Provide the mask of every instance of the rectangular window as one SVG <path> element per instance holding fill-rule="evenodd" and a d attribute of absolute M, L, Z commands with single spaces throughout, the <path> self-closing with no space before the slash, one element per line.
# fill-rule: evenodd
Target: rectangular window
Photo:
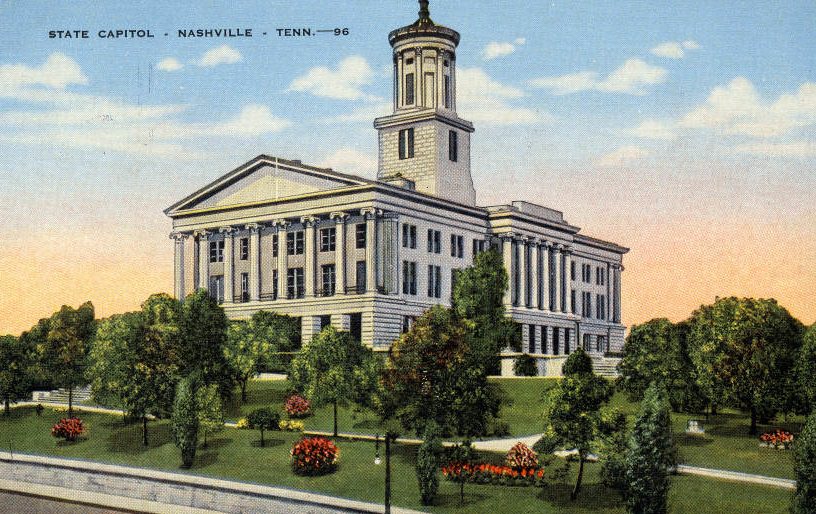
<path fill-rule="evenodd" d="M 564 332 L 564 354 L 566 355 L 570 354 L 570 341 L 571 329 L 565 327 Z"/>
<path fill-rule="evenodd" d="M 241 291 L 240 300 L 242 302 L 249 302 L 249 273 L 241 273 L 240 278 Z"/>
<path fill-rule="evenodd" d="M 449 160 L 453 162 L 458 162 L 458 132 L 451 130 L 449 132 Z"/>
<path fill-rule="evenodd" d="M 473 257 L 475 258 L 476 255 L 485 251 L 485 244 L 486 242 L 484 240 L 474 239 L 472 243 L 472 247 Z"/>
<path fill-rule="evenodd" d="M 597 337 L 596 348 L 597 352 L 605 352 L 607 351 L 606 344 L 606 337 L 601 335 L 600 335 L 598 336 Z"/>
<path fill-rule="evenodd" d="M 321 276 L 322 296 L 332 296 L 335 294 L 336 282 L 335 264 L 321 265 Z"/>
<path fill-rule="evenodd" d="M 356 291 L 358 293 L 362 293 L 366 291 L 367 284 L 366 283 L 366 275 L 367 271 L 366 266 L 366 260 L 356 261 L 356 275 L 355 279 Z"/>
<path fill-rule="evenodd" d="M 323 228 L 319 230 L 320 238 L 320 252 L 336 251 L 336 227 L 330 227 L 328 228 Z"/>
<path fill-rule="evenodd" d="M 453 235 L 453 233 L 450 237 L 450 254 L 452 257 L 463 258 L 464 256 L 464 236 L 460 235 Z"/>
<path fill-rule="evenodd" d="M 406 159 L 414 157 L 414 128 L 399 130 L 399 159 Z"/>
<path fill-rule="evenodd" d="M 441 232 L 433 229 L 428 229 L 427 234 L 427 252 L 434 253 L 441 254 Z"/>
<path fill-rule="evenodd" d="M 209 246 L 210 256 L 210 263 L 220 262 L 224 262 L 224 254 L 225 242 L 222 240 L 218 241 L 211 241 Z"/>
<path fill-rule="evenodd" d="M 414 316 L 403 316 L 402 327 L 402 333 L 406 333 L 411 330 L 413 326 L 416 319 Z"/>
<path fill-rule="evenodd" d="M 590 352 L 591 350 L 591 338 L 590 334 L 583 334 L 582 338 L 582 342 L 583 348 L 586 352 Z"/>
<path fill-rule="evenodd" d="M 571 264 L 570 277 L 572 281 L 576 281 L 576 277 L 577 265 L 575 261 L 572 261 Z"/>
<path fill-rule="evenodd" d="M 279 274 L 278 270 L 273 270 L 272 278 L 273 282 L 272 283 L 273 287 L 272 298 L 273 300 L 277 300 L 279 296 Z"/>
<path fill-rule="evenodd" d="M 366 224 L 357 224 L 355 227 L 355 248 L 362 249 L 366 247 L 367 239 L 367 231 Z"/>
<path fill-rule="evenodd" d="M 275 259 L 276 258 L 278 257 L 279 247 L 279 239 L 280 239 L 278 234 L 274 234 L 273 236 L 272 245 L 272 255 Z"/>
<path fill-rule="evenodd" d="M 547 326 L 541 326 L 541 354 L 547 354 L 548 352 L 549 339 L 548 338 Z"/>
<path fill-rule="evenodd" d="M 461 270 L 459 269 L 452 269 L 451 272 L 451 297 L 452 297 L 457 283 L 459 274 Z"/>
<path fill-rule="evenodd" d="M 298 298 L 303 298 L 305 295 L 304 279 L 305 277 L 303 268 L 291 268 L 287 270 L 287 298 L 291 299 Z"/>
<path fill-rule="evenodd" d="M 405 248 L 409 248 L 413 249 L 417 248 L 417 229 L 415 225 L 402 224 L 402 246 Z"/>
<path fill-rule="evenodd" d="M 210 282 L 209 293 L 210 297 L 216 300 L 220 304 L 224 302 L 224 275 L 216 275 L 210 277 Z"/>
<path fill-rule="evenodd" d="M 529 325 L 528 344 L 528 353 L 537 353 L 536 350 L 537 341 L 536 340 L 536 326 L 532 324 Z"/>
<path fill-rule="evenodd" d="M 433 265 L 428 265 L 428 296 L 434 298 L 441 298 L 441 267 Z"/>
<path fill-rule="evenodd" d="M 449 109 L 451 106 L 450 81 L 450 76 L 445 74 L 444 79 L 444 106 Z"/>
<path fill-rule="evenodd" d="M 415 94 L 414 73 L 408 73 L 405 77 L 405 84 L 406 96 L 405 101 L 406 105 L 410 105 L 414 104 L 415 98 Z"/>
<path fill-rule="evenodd" d="M 304 231 L 296 231 L 292 232 L 287 232 L 287 255 L 299 255 L 304 254 L 305 242 L 305 236 Z"/>
<path fill-rule="evenodd" d="M 239 241 L 239 260 L 249 260 L 249 238 L 241 238 Z"/>
<path fill-rule="evenodd" d="M 575 313 L 576 311 L 576 301 L 577 291 L 573 289 L 572 291 L 571 289 L 571 312 Z"/>
<path fill-rule="evenodd" d="M 403 294 L 417 295 L 416 262 L 403 261 Z"/>
<path fill-rule="evenodd" d="M 560 355 L 560 329 L 557 327 L 553 327 L 552 335 L 553 335 L 552 341 L 553 347 L 553 355 Z"/>

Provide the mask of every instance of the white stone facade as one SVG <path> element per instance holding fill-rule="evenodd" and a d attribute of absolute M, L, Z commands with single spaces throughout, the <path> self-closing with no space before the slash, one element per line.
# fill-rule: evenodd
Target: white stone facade
<path fill-rule="evenodd" d="M 166 209 L 165 213 L 172 219 L 175 245 L 175 295 L 180 298 L 201 287 L 219 299 L 230 318 L 246 318 L 258 310 L 271 310 L 301 318 L 304 342 L 327 324 L 350 331 L 375 350 L 385 350 L 423 312 L 435 304 L 449 305 L 454 272 L 471 264 L 475 254 L 491 246 L 501 250 L 511 282 L 504 300 L 510 315 L 522 324 L 523 352 L 539 356 L 541 373 L 552 372 L 545 360 L 568 353 L 580 345 L 597 357 L 622 351 L 624 328 L 620 321 L 620 294 L 622 257 L 629 249 L 580 234 L 580 229 L 565 222 L 562 212 L 526 202 L 487 207 L 476 206 L 470 167 L 471 124 L 455 115 L 455 50 L 460 35 L 423 17 L 414 24 L 390 33 L 395 65 L 394 114 L 376 120 L 380 143 L 378 180 L 371 180 L 262 154 Z M 410 95 L 405 80 L 414 80 Z"/>

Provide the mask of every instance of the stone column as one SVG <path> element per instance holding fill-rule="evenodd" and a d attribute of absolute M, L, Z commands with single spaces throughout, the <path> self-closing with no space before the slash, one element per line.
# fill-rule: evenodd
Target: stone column
<path fill-rule="evenodd" d="M 519 291 L 520 297 L 517 304 L 521 307 L 528 307 L 529 305 L 527 301 L 528 281 L 529 253 L 528 243 L 526 237 L 523 237 L 518 240 L 517 244 L 519 245 L 519 258 L 517 264 L 519 267 Z"/>
<path fill-rule="evenodd" d="M 540 262 L 540 247 L 536 239 L 530 238 L 531 249 L 530 247 L 531 261 L 529 278 L 531 285 L 531 298 L 530 307 L 536 309 L 540 308 L 540 304 L 539 300 L 540 296 L 540 280 L 538 267 Z"/>
<path fill-rule="evenodd" d="M 512 261 L 513 243 L 513 235 L 511 233 L 501 235 L 502 247 L 502 251 L 504 266 L 508 275 L 508 287 L 504 297 L 504 303 L 507 308 L 512 307 L 513 275 Z"/>
<path fill-rule="evenodd" d="M 331 318 L 331 325 L 339 331 L 350 331 L 350 315 L 346 314 L 332 314 L 330 320 Z"/>
<path fill-rule="evenodd" d="M 287 275 L 288 263 L 287 240 L 287 231 L 290 224 L 284 220 L 275 220 L 273 223 L 277 231 L 276 237 L 278 237 L 278 256 L 277 260 L 278 280 L 278 299 L 283 298 L 287 298 Z"/>
<path fill-rule="evenodd" d="M 195 233 L 198 240 L 198 263 L 197 288 L 207 290 L 209 285 L 209 242 L 208 240 L 209 232 L 202 230 Z"/>
<path fill-rule="evenodd" d="M 250 301 L 259 301 L 260 297 L 261 283 L 260 285 L 261 275 L 260 267 L 261 259 L 261 250 L 260 239 L 262 226 L 256 223 L 252 223 L 245 226 L 250 231 L 249 246 L 249 262 L 250 266 L 249 277 L 249 287 Z"/>
<path fill-rule="evenodd" d="M 623 266 L 615 266 L 615 274 L 614 295 L 615 299 L 614 318 L 615 323 L 621 323 L 621 271 L 623 270 Z"/>
<path fill-rule="evenodd" d="M 174 240 L 174 297 L 182 301 L 184 298 L 184 281 L 185 277 L 184 268 L 184 247 L 186 235 L 176 232 L 170 233 L 170 238 Z"/>
<path fill-rule="evenodd" d="M 550 311 L 550 289 L 551 285 L 550 270 L 550 250 L 551 244 L 546 241 L 541 241 L 543 258 L 542 267 L 542 304 L 541 308 L 547 311 Z"/>
<path fill-rule="evenodd" d="M 312 341 L 313 337 L 319 333 L 321 323 L 320 316 L 306 315 L 308 316 L 302 316 L 301 321 L 301 333 L 302 345 L 305 347 Z"/>
<path fill-rule="evenodd" d="M 574 314 L 571 299 L 572 282 L 571 277 L 571 258 L 572 248 L 568 246 L 565 250 L 564 261 L 564 283 L 565 287 L 564 300 L 565 306 L 564 304 L 563 312 L 570 314 Z"/>
<path fill-rule="evenodd" d="M 218 230 L 224 234 L 224 303 L 233 303 L 234 299 L 234 258 L 233 237 L 235 229 L 231 227 L 223 227 Z"/>
<path fill-rule="evenodd" d="M 305 225 L 304 241 L 305 239 L 304 252 L 304 275 L 305 297 L 311 297 L 315 295 L 316 256 L 315 237 L 315 227 L 318 222 L 317 218 L 313 216 L 303 216 L 300 221 Z"/>
<path fill-rule="evenodd" d="M 563 312 L 562 298 L 563 286 L 563 269 L 562 265 L 561 252 L 563 249 L 563 245 L 559 244 L 553 248 L 553 253 L 552 258 L 554 259 L 555 267 L 555 284 L 556 282 L 555 293 L 556 297 L 554 307 L 555 307 L 554 312 Z"/>
<path fill-rule="evenodd" d="M 366 290 L 369 292 L 377 292 L 376 276 L 376 250 L 377 246 L 376 241 L 376 210 L 374 207 L 361 209 L 361 214 L 365 217 L 366 227 Z"/>
<path fill-rule="evenodd" d="M 334 212 L 329 216 L 335 220 L 336 239 L 335 262 L 336 281 L 335 294 L 345 294 L 346 290 L 346 223 L 348 216 L 345 212 Z"/>
<path fill-rule="evenodd" d="M 611 284 L 612 280 L 611 271 L 611 263 L 606 263 L 605 279 L 606 287 L 606 321 L 612 321 L 612 307 Z"/>

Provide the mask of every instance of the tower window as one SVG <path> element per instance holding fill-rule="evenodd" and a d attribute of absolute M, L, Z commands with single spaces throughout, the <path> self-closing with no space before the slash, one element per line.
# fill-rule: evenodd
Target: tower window
<path fill-rule="evenodd" d="M 405 75 L 405 86 L 406 96 L 405 101 L 406 105 L 413 105 L 415 101 L 414 76 L 412 72 Z"/>
<path fill-rule="evenodd" d="M 458 132 L 451 130 L 449 133 L 449 160 L 453 162 L 458 162 Z"/>
<path fill-rule="evenodd" d="M 450 108 L 451 104 L 450 83 L 450 76 L 445 74 L 444 79 L 444 104 L 445 108 Z"/>
<path fill-rule="evenodd" d="M 414 128 L 399 130 L 399 159 L 414 158 Z"/>

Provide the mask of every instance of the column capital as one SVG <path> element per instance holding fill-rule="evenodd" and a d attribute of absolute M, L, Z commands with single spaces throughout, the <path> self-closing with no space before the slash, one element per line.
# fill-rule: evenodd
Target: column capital
<path fill-rule="evenodd" d="M 301 223 L 308 227 L 312 227 L 318 224 L 319 220 L 317 217 L 310 215 L 306 215 L 308 216 L 302 216 L 300 219 Z"/>
<path fill-rule="evenodd" d="M 552 243 L 552 247 L 554 251 L 559 252 L 563 251 L 564 249 L 564 245 L 559 243 Z"/>
<path fill-rule="evenodd" d="M 383 211 L 379 209 L 372 207 L 365 207 L 360 210 L 360 214 L 364 216 L 367 220 L 375 217 L 379 217 L 383 215 Z"/>
<path fill-rule="evenodd" d="M 519 236 L 518 235 L 511 232 L 507 232 L 498 234 L 496 236 L 505 241 L 511 241 L 517 238 Z"/>
<path fill-rule="evenodd" d="M 284 219 L 274 219 L 276 220 L 272 220 L 271 225 L 277 229 L 279 229 L 286 230 L 291 224 L 290 222 Z"/>
<path fill-rule="evenodd" d="M 205 230 L 197 230 L 193 232 L 193 236 L 199 238 L 208 238 L 208 237 L 212 232 Z"/>
<path fill-rule="evenodd" d="M 343 212 L 334 212 L 330 213 L 329 218 L 333 220 L 338 224 L 342 224 L 346 222 L 348 220 L 349 216 L 347 213 Z"/>
<path fill-rule="evenodd" d="M 260 223 L 247 223 L 244 228 L 254 234 L 255 233 L 262 230 L 264 227 L 264 225 Z"/>
<path fill-rule="evenodd" d="M 169 234 L 169 238 L 174 240 L 178 242 L 179 241 L 183 241 L 189 237 L 190 237 L 190 234 L 179 232 L 174 231 Z"/>
<path fill-rule="evenodd" d="M 219 232 L 228 235 L 228 236 L 233 234 L 233 233 L 238 231 L 239 230 L 235 227 L 229 226 L 219 227 Z"/>

